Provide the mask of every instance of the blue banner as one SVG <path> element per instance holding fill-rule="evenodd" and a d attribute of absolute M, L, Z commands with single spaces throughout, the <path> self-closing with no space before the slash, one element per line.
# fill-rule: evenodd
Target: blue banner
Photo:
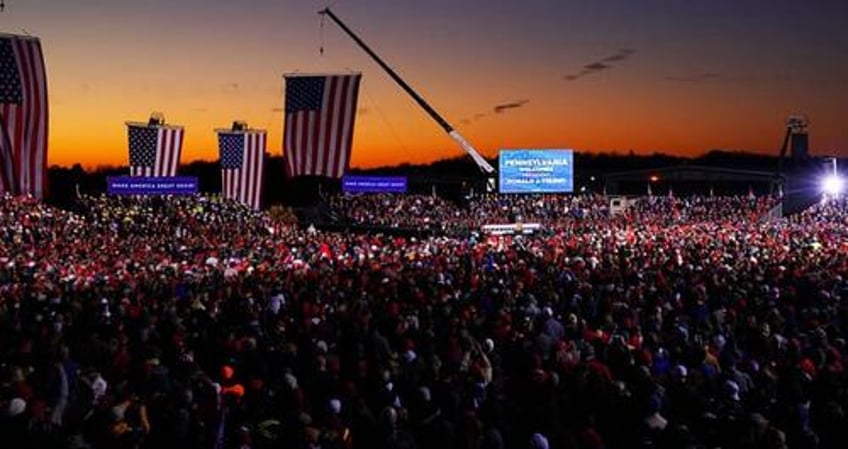
<path fill-rule="evenodd" d="M 573 191 L 573 150 L 557 149 L 555 150 L 500 150 L 499 155 L 499 192 L 504 193 L 565 193 Z"/>
<path fill-rule="evenodd" d="M 109 195 L 189 195 L 196 194 L 199 190 L 198 178 L 185 176 L 175 177 L 144 177 L 116 176 L 107 178 Z"/>
<path fill-rule="evenodd" d="M 365 176 L 343 176 L 343 191 L 346 193 L 407 193 L 407 177 Z"/>

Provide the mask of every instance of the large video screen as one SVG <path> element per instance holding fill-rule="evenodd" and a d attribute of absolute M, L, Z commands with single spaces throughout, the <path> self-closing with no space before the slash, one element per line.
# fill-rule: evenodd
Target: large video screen
<path fill-rule="evenodd" d="M 567 193 L 573 191 L 573 151 L 569 149 L 511 149 L 499 151 L 499 193 Z"/>

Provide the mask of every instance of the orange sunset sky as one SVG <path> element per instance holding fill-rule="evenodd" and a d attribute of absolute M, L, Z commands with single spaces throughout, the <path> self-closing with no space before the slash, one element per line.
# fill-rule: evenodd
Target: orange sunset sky
<path fill-rule="evenodd" d="M 848 2 L 835 0 L 682 2 L 669 0 L 600 0 L 591 2 L 562 0 L 427 0 L 329 1 L 335 11 L 483 153 L 493 157 L 499 148 L 564 147 L 582 151 L 655 151 L 691 155 L 716 148 L 776 153 L 782 140 L 786 115 L 797 111 L 808 115 L 811 122 L 811 147 L 814 153 L 848 155 Z M 182 161 L 218 158 L 214 128 L 227 127 L 235 118 L 269 130 L 269 151 L 281 153 L 283 89 L 282 73 L 362 71 L 363 77 L 351 165 L 361 167 L 424 161 L 462 154 L 452 140 L 339 29 L 316 14 L 328 1 L 236 0 L 226 2 L 205 0 L 7 0 L 7 11 L 0 15 L 2 31 L 40 36 L 48 70 L 50 108 L 49 164 L 122 165 L 127 163 L 126 120 L 145 121 L 152 111 L 163 111 L 167 121 L 187 128 Z M 495 113 L 496 105 L 515 105 Z"/>

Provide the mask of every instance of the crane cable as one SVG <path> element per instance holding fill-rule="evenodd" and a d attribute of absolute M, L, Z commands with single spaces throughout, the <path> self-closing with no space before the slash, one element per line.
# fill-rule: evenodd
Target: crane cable
<path fill-rule="evenodd" d="M 326 16 L 323 14 L 319 14 L 321 15 L 320 28 L 320 40 L 319 55 L 322 56 L 324 55 L 325 45 L 325 31 L 324 27 Z M 324 10 L 334 6 L 339 2 L 336 0 L 327 0 Z"/>
<path fill-rule="evenodd" d="M 370 92 L 366 85 L 362 87 L 361 92 L 364 93 L 368 101 L 380 117 L 392 136 L 396 141 L 403 153 L 410 154 L 411 152 L 389 119 Z"/>
<path fill-rule="evenodd" d="M 324 31 L 325 15 L 321 14 L 320 29 L 320 45 L 319 52 L 320 56 L 323 56 L 324 54 L 325 35 Z"/>
<path fill-rule="evenodd" d="M 403 152 L 410 153 L 409 149 L 382 109 L 379 106 L 377 102 L 366 87 L 362 87 L 361 93 L 364 93 L 367 100 L 369 102 L 391 134 L 397 142 Z M 326 16 L 325 14 L 321 14 L 320 29 L 320 41 L 319 54 L 322 58 L 324 56 L 325 42 L 325 31 L 324 27 Z M 335 5 L 338 1 L 331 1 L 327 3 L 327 8 Z M 345 68 L 351 73 L 355 72 L 349 67 Z"/>

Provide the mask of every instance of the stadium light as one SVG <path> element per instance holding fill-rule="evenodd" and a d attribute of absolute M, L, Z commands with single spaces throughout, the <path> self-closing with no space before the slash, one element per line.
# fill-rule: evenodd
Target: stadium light
<path fill-rule="evenodd" d="M 825 172 L 821 181 L 821 189 L 823 194 L 827 196 L 834 197 L 840 196 L 844 189 L 845 180 L 840 176 L 837 165 L 837 159 L 834 157 L 825 158 Z"/>
<path fill-rule="evenodd" d="M 843 178 L 835 174 L 830 174 L 823 178 L 821 186 L 823 193 L 830 196 L 839 196 L 843 191 L 845 182 Z"/>

